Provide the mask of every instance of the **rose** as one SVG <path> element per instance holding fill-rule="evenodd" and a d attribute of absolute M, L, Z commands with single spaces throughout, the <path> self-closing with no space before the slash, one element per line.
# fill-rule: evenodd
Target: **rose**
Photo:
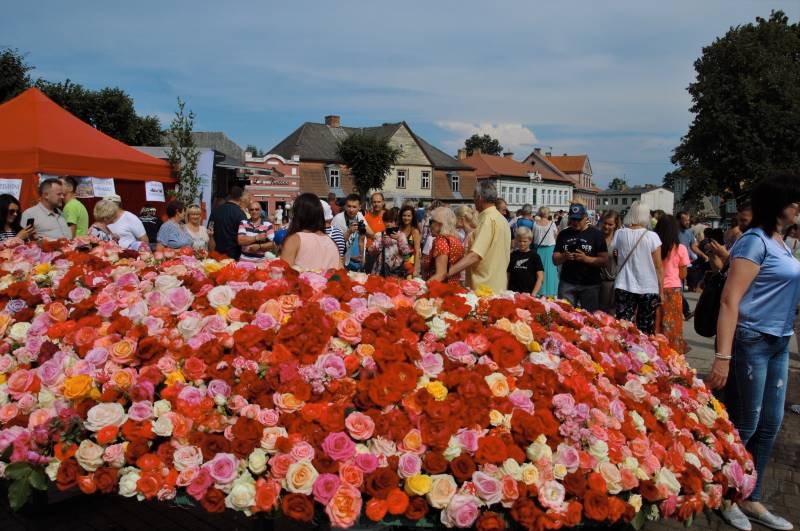
<path fill-rule="evenodd" d="M 324 354 L 318 358 L 315 365 L 327 375 L 330 379 L 338 379 L 343 378 L 346 374 L 346 370 L 344 362 L 342 358 L 335 354 Z"/>
<path fill-rule="evenodd" d="M 337 332 L 339 337 L 351 344 L 356 344 L 361 341 L 362 328 L 360 323 L 356 319 L 349 317 L 337 323 Z"/>
<path fill-rule="evenodd" d="M 323 451 L 332 459 L 340 461 L 343 461 L 353 456 L 355 452 L 355 445 L 348 435 L 343 432 L 334 432 L 327 435 L 324 440 L 322 446 Z"/>
<path fill-rule="evenodd" d="M 505 397 L 509 395 L 510 389 L 506 376 L 500 373 L 493 373 L 484 377 L 485 380 L 493 396 L 498 397 Z"/>
<path fill-rule="evenodd" d="M 410 495 L 423 496 L 427 494 L 431 491 L 433 484 L 431 476 L 423 474 L 417 474 L 406 479 L 404 487 L 405 491 Z"/>
<path fill-rule="evenodd" d="M 436 308 L 429 299 L 417 299 L 413 305 L 415 312 L 426 320 L 432 318 L 436 313 Z"/>
<path fill-rule="evenodd" d="M 125 462 L 125 451 L 129 443 L 116 444 L 106 447 L 103 453 L 103 458 L 106 463 L 112 467 L 117 468 L 121 468 Z"/>
<path fill-rule="evenodd" d="M 137 422 L 141 422 L 153 418 L 153 404 L 149 401 L 137 401 L 132 404 L 128 411 L 128 418 Z"/>
<path fill-rule="evenodd" d="M 315 500 L 325 506 L 333 497 L 339 487 L 341 481 L 339 477 L 333 474 L 328 473 L 320 474 L 313 486 L 312 491 Z"/>
<path fill-rule="evenodd" d="M 199 448 L 195 446 L 187 445 L 185 446 L 178 446 L 173 454 L 173 465 L 177 471 L 182 472 L 188 469 L 200 466 L 203 462 L 203 457 Z"/>
<path fill-rule="evenodd" d="M 358 453 L 354 458 L 354 464 L 360 468 L 365 474 L 369 474 L 375 471 L 378 465 L 378 457 L 371 453 Z"/>
<path fill-rule="evenodd" d="M 422 463 L 420 458 L 415 454 L 409 453 L 405 453 L 400 456 L 397 467 L 398 475 L 402 478 L 408 478 L 416 475 L 420 473 L 422 468 Z"/>
<path fill-rule="evenodd" d="M 360 514 L 362 505 L 362 500 L 360 491 L 356 488 L 346 484 L 341 484 L 331 500 L 326 506 L 325 510 L 333 526 L 340 527 L 349 527 L 353 525 Z"/>
<path fill-rule="evenodd" d="M 433 508 L 442 509 L 448 505 L 458 489 L 455 479 L 450 474 L 437 474 L 430 476 L 431 486 L 429 492 L 425 495 L 428 502 Z"/>
<path fill-rule="evenodd" d="M 560 511 L 562 510 L 565 496 L 565 487 L 558 481 L 551 480 L 543 483 L 539 489 L 539 493 L 538 498 L 540 502 L 544 507 Z"/>
<path fill-rule="evenodd" d="M 349 484 L 356 487 L 361 487 L 364 479 L 364 472 L 356 465 L 352 461 L 348 461 L 339 465 L 339 476 L 342 482 Z"/>
<path fill-rule="evenodd" d="M 127 420 L 127 416 L 122 405 L 115 402 L 104 402 L 96 405 L 89 409 L 86 420 L 83 427 L 91 431 L 96 432 L 104 427 L 113 425 L 119 427 Z"/>
<path fill-rule="evenodd" d="M 171 313 L 176 315 L 185 312 L 190 306 L 194 299 L 194 296 L 191 291 L 184 287 L 177 287 L 166 292 L 166 305 L 171 311 Z"/>
<path fill-rule="evenodd" d="M 442 511 L 440 519 L 443 524 L 448 527 L 462 527 L 460 528 L 470 527 L 475 521 L 479 515 L 478 500 L 467 494 L 456 494 L 451 500 L 447 507 Z"/>
<path fill-rule="evenodd" d="M 165 292 L 169 290 L 181 286 L 181 281 L 177 278 L 170 275 L 160 275 L 155 279 L 154 286 L 155 290 L 162 292 Z"/>
<path fill-rule="evenodd" d="M 177 324 L 176 328 L 184 339 L 187 340 L 195 335 L 200 331 L 202 324 L 200 317 L 189 314 L 190 315 L 183 316 Z"/>
<path fill-rule="evenodd" d="M 16 322 L 8 331 L 8 336 L 14 341 L 18 343 L 23 343 L 26 338 L 31 327 L 31 323 L 27 322 Z"/>
<path fill-rule="evenodd" d="M 255 498 L 256 492 L 255 481 L 249 475 L 245 474 L 242 478 L 234 482 L 232 487 L 225 499 L 225 506 L 232 509 L 242 511 L 248 510 L 255 505 Z"/>
<path fill-rule="evenodd" d="M 313 502 L 306 496 L 301 494 L 291 493 L 282 497 L 281 504 L 282 513 L 287 517 L 296 520 L 304 522 L 310 522 L 314 515 L 314 507 Z"/>
<path fill-rule="evenodd" d="M 500 502 L 502 498 L 503 492 L 502 483 L 497 479 L 483 472 L 477 471 L 472 476 L 472 481 L 475 486 L 477 495 L 488 505 Z"/>
<path fill-rule="evenodd" d="M 167 437 L 171 436 L 173 432 L 174 426 L 170 417 L 165 415 L 155 420 L 152 424 L 152 429 L 153 433 L 161 437 Z"/>
<path fill-rule="evenodd" d="M 345 420 L 345 426 L 352 438 L 358 440 L 366 440 L 370 438 L 374 432 L 375 426 L 374 421 L 368 415 L 358 412 L 354 412 L 349 414 Z"/>
<path fill-rule="evenodd" d="M 9 375 L 6 383 L 9 395 L 17 399 L 23 394 L 29 392 L 38 392 L 40 385 L 40 381 L 35 372 L 24 369 L 18 369 Z M 91 383 L 91 377 L 87 377 Z"/>
<path fill-rule="evenodd" d="M 622 477 L 619 468 L 614 464 L 606 461 L 599 464 L 597 470 L 606 481 L 608 492 L 611 494 L 617 494 L 622 491 Z"/>
<path fill-rule="evenodd" d="M 314 483 L 319 475 L 318 471 L 314 467 L 310 461 L 305 460 L 292 463 L 288 468 L 283 483 L 286 490 L 292 493 L 307 494 L 312 493 Z"/>
<path fill-rule="evenodd" d="M 103 458 L 104 448 L 87 439 L 83 439 L 80 444 L 75 455 L 76 459 L 82 468 L 87 471 L 92 472 L 104 464 Z"/>
<path fill-rule="evenodd" d="M 219 285 L 211 289 L 206 295 L 206 297 L 210 305 L 215 309 L 224 306 L 229 306 L 235 294 L 229 286 L 225 285 Z"/>
<path fill-rule="evenodd" d="M 140 477 L 139 470 L 132 468 L 128 468 L 119 479 L 119 495 L 126 497 L 134 497 L 137 493 L 137 484 Z"/>
<path fill-rule="evenodd" d="M 501 531 L 506 529 L 505 520 L 501 514 L 494 512 L 484 512 L 479 518 L 476 523 L 476 531 Z"/>
<path fill-rule="evenodd" d="M 237 477 L 238 471 L 238 460 L 233 454 L 227 453 L 217 453 L 214 458 L 203 465 L 208 472 L 215 483 L 223 485 L 230 483 Z"/>
<path fill-rule="evenodd" d="M 444 362 L 441 355 L 433 353 L 427 353 L 414 363 L 422 370 L 425 375 L 431 378 L 436 378 L 444 369 Z"/>

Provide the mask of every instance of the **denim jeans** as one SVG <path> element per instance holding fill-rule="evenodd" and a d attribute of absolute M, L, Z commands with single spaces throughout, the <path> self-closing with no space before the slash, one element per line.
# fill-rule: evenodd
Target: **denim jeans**
<path fill-rule="evenodd" d="M 582 308 L 590 312 L 594 312 L 598 310 L 600 306 L 599 302 L 600 288 L 600 284 L 588 285 L 583 285 L 567 283 L 562 280 L 559 282 L 558 291 L 558 296 L 570 302 L 573 306 Z"/>
<path fill-rule="evenodd" d="M 755 501 L 762 500 L 762 481 L 774 442 L 777 437 L 783 418 L 788 372 L 788 344 L 791 336 L 774 336 L 743 327 L 736 327 L 731 364 L 725 391 L 725 400 L 731 419 L 748 451 L 752 454 L 758 476 L 756 486 L 749 499 Z"/>

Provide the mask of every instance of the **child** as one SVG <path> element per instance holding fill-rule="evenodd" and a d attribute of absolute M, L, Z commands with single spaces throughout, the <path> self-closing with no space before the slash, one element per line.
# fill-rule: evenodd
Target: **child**
<path fill-rule="evenodd" d="M 532 241 L 532 231 L 526 227 L 518 227 L 516 233 L 517 250 L 512 251 L 508 267 L 508 289 L 520 293 L 527 293 L 537 297 L 544 280 L 544 268 L 538 253 L 530 248 Z"/>

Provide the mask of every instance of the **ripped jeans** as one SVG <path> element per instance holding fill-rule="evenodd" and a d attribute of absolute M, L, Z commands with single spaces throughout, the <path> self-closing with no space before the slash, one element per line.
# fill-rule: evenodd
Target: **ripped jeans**
<path fill-rule="evenodd" d="M 776 439 L 783 419 L 788 373 L 788 343 L 792 336 L 775 336 L 738 326 L 735 333 L 731 364 L 725 391 L 725 404 L 728 409 L 731 419 L 748 451 L 752 454 L 758 476 L 755 488 L 749 499 L 760 502 L 762 495 L 762 482 L 773 444 Z"/>

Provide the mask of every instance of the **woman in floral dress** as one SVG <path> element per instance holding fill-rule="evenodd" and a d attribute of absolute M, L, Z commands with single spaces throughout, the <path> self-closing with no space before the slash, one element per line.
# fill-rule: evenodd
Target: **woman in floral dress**
<path fill-rule="evenodd" d="M 446 281 L 452 284 L 461 285 L 459 276 L 448 277 L 449 268 L 460 260 L 464 255 L 464 248 L 456 232 L 456 216 L 449 207 L 437 207 L 431 214 L 431 232 L 435 239 L 426 270 L 428 274 L 428 280 Z"/>

